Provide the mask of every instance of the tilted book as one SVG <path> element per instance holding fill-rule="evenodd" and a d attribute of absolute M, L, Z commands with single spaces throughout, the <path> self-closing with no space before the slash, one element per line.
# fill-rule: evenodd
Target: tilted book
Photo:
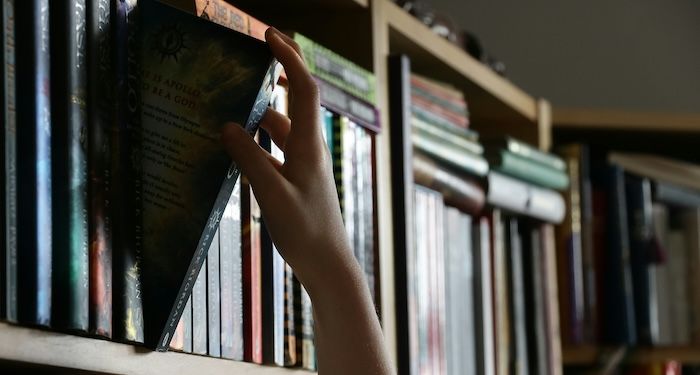
<path fill-rule="evenodd" d="M 140 59 L 142 79 L 141 150 L 143 222 L 142 269 L 146 344 L 160 351 L 166 350 L 218 227 L 220 219 L 240 173 L 239 168 L 231 162 L 220 142 L 223 124 L 229 121 L 240 123 L 250 135 L 254 134 L 267 107 L 279 73 L 278 67 L 266 44 L 250 37 L 153 1 L 143 1 L 140 11 L 142 19 Z"/>

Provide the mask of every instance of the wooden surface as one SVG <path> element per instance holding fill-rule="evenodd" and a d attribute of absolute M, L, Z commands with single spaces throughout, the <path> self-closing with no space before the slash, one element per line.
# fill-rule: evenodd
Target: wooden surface
<path fill-rule="evenodd" d="M 275 375 L 298 374 L 309 375 L 314 373 L 305 370 L 289 369 L 245 363 L 174 352 L 160 353 L 128 345 L 97 339 L 80 337 L 16 326 L 0 322 L 0 360 L 23 362 L 113 374 L 143 374 L 148 375 L 177 374 Z"/>
<path fill-rule="evenodd" d="M 627 350 L 622 362 L 639 364 L 661 362 L 671 360 L 679 361 L 684 364 L 693 365 L 700 364 L 700 347 L 662 347 L 658 348 L 632 348 Z M 574 348 L 565 348 L 563 351 L 563 361 L 565 365 L 583 366 L 604 363 L 606 359 L 616 354 L 619 348 L 590 346 L 583 346 Z"/>
<path fill-rule="evenodd" d="M 700 113 L 666 113 L 642 112 L 615 110 L 581 109 L 567 108 L 555 108 L 553 112 L 553 127 L 558 128 L 565 128 L 595 130 L 621 130 L 641 132 L 655 131 L 670 132 L 700 133 Z"/>
<path fill-rule="evenodd" d="M 611 152 L 608 158 L 611 163 L 621 166 L 625 171 L 657 181 L 666 182 L 690 189 L 696 190 L 700 190 L 700 165 L 661 157 L 654 155 Z"/>
<path fill-rule="evenodd" d="M 290 0 L 286 0 L 282 1 L 276 0 L 225 0 L 235 6 L 242 5 L 248 5 L 254 3 L 268 7 L 296 7 L 294 8 L 311 6 L 328 8 L 329 9 L 344 9 L 367 8 L 369 5 L 369 0 Z"/>
<path fill-rule="evenodd" d="M 435 34 L 426 26 L 389 0 L 374 0 L 383 6 L 384 17 L 390 31 L 390 52 L 407 54 L 411 59 L 412 67 L 414 71 L 451 84 L 464 91 L 470 110 L 470 116 L 474 123 L 474 127 L 479 130 L 488 126 L 490 121 L 506 122 L 515 127 L 523 123 L 537 125 L 537 107 L 536 100 L 506 79 L 500 76 L 453 44 Z"/>

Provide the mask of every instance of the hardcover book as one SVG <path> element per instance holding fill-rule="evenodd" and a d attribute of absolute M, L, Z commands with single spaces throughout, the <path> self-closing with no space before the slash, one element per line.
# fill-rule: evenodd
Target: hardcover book
<path fill-rule="evenodd" d="M 142 110 L 140 136 L 142 142 L 143 266 L 143 283 L 146 344 L 159 350 L 167 350 L 168 345 L 218 227 L 223 212 L 240 173 L 239 167 L 233 164 L 220 143 L 221 126 L 228 121 L 238 122 L 250 135 L 254 134 L 267 106 L 280 71 L 265 43 L 154 1 L 142 3 L 140 11 L 142 19 L 140 59 L 142 79 Z"/>
<path fill-rule="evenodd" d="M 569 184 L 569 178 L 564 170 L 555 169 L 507 150 L 499 150 L 487 149 L 487 158 L 493 169 L 516 178 L 547 188 L 559 190 L 563 190 L 567 188 Z"/>

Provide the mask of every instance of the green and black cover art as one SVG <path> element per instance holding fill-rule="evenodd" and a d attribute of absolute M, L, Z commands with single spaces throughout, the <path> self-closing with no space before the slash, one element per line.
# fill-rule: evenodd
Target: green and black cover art
<path fill-rule="evenodd" d="M 141 135 L 143 231 L 142 243 L 143 299 L 145 320 L 146 344 L 160 350 L 166 350 L 210 244 L 239 173 L 220 143 L 221 130 L 224 123 L 231 121 L 243 124 L 249 133 L 253 134 L 268 105 L 279 71 L 267 45 L 251 37 L 222 27 L 154 1 L 141 1 L 141 57 Z"/>

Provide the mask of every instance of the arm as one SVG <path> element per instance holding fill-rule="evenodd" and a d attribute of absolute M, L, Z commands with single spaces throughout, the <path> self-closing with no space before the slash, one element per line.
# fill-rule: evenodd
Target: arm
<path fill-rule="evenodd" d="M 352 252 L 343 223 L 333 177 L 331 158 L 321 132 L 318 90 L 304 63 L 296 43 L 274 29 L 267 29 L 266 38 L 274 55 L 284 67 L 290 83 L 289 118 L 269 109 L 260 124 L 285 154 L 285 163 L 281 164 L 258 146 L 239 125 L 226 124 L 223 134 L 223 143 L 233 159 L 247 176 L 260 205 L 267 228 L 280 253 L 293 269 L 311 297 L 314 309 L 316 342 L 319 374 L 393 374 L 385 348 L 382 333 L 364 276 Z"/>

